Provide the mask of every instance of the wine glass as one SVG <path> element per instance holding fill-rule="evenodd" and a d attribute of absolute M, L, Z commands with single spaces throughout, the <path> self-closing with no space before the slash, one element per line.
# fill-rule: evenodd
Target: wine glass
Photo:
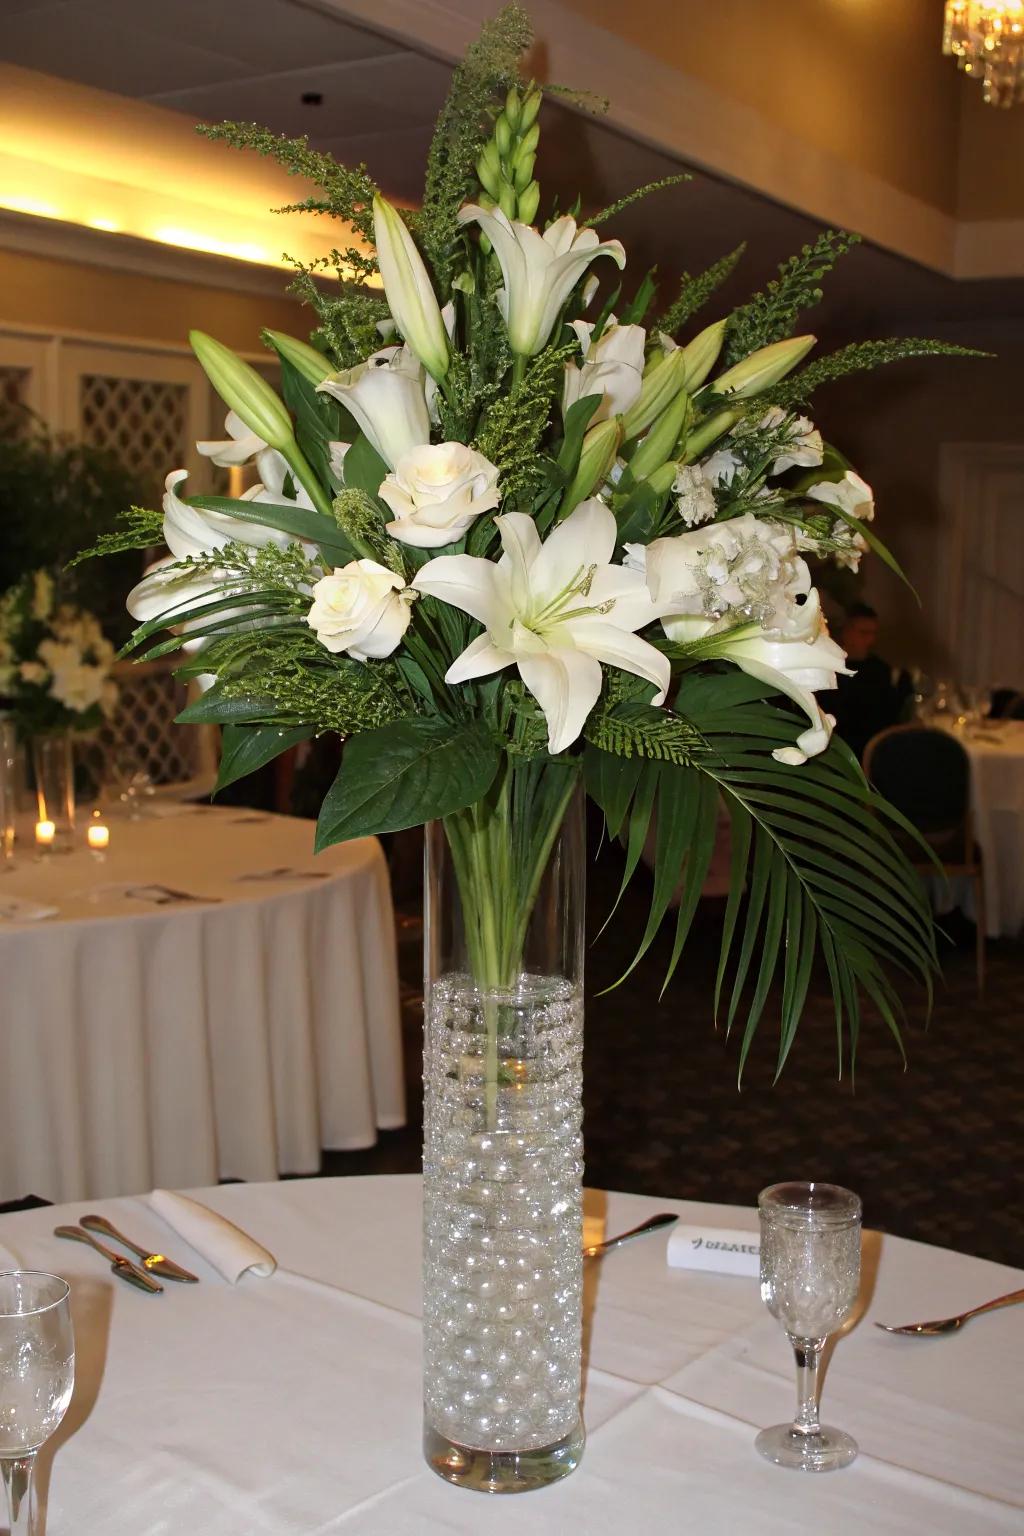
<path fill-rule="evenodd" d="M 71 1399 L 74 1381 L 74 1342 L 67 1282 L 52 1274 L 26 1270 L 0 1272 L 0 1465 L 9 1507 L 10 1536 L 32 1536 L 31 1483 L 36 1453 L 59 1426 Z"/>
<path fill-rule="evenodd" d="M 856 1194 L 835 1185 L 814 1182 L 777 1184 L 766 1189 L 759 1196 L 761 1231 L 761 1296 L 773 1316 L 782 1324 L 794 1349 L 797 1372 L 798 1409 L 793 1422 L 764 1429 L 756 1439 L 759 1454 L 779 1465 L 817 1473 L 848 1465 L 857 1456 L 857 1444 L 846 1432 L 820 1425 L 818 1406 L 818 1375 L 825 1339 L 851 1315 L 858 1295 L 860 1271 L 861 1201 Z"/>

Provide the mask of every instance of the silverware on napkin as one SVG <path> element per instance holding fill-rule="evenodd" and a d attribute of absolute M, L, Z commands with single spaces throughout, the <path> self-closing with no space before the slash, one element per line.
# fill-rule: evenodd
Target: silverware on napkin
<path fill-rule="evenodd" d="M 219 897 L 199 895 L 155 883 L 127 887 L 124 894 L 129 898 L 146 901 L 159 905 L 181 902 L 188 903 L 217 903 L 221 901 Z"/>
<path fill-rule="evenodd" d="M 54 1229 L 54 1236 L 84 1243 L 93 1248 L 110 1262 L 111 1270 L 126 1282 L 150 1294 L 162 1293 L 164 1287 L 124 1256 L 108 1248 L 81 1227 L 72 1225 L 62 1225 Z"/>
<path fill-rule="evenodd" d="M 118 1242 L 141 1260 L 141 1268 L 150 1274 L 155 1274 L 170 1280 L 193 1283 L 198 1283 L 198 1277 L 163 1254 L 150 1252 L 148 1248 L 139 1245 L 124 1235 L 105 1218 L 99 1215 L 91 1214 L 80 1217 L 79 1226 L 89 1232 L 100 1233 Z"/>
<path fill-rule="evenodd" d="M 237 875 L 236 880 L 240 882 L 254 882 L 284 880 L 316 880 L 328 878 L 330 872 L 323 870 L 305 870 L 288 866 L 284 866 L 276 868 Z"/>
<path fill-rule="evenodd" d="M 954 1316 L 934 1321 L 901 1325 L 892 1325 L 876 1322 L 875 1326 L 884 1331 L 895 1334 L 923 1336 L 934 1336 L 956 1331 L 970 1319 L 983 1313 L 1024 1302 L 1024 1288 L 996 1298 Z"/>
<path fill-rule="evenodd" d="M 655 1215 L 636 1227 L 616 1236 L 583 1248 L 583 1257 L 590 1258 L 601 1256 L 611 1249 L 633 1239 L 672 1225 L 679 1219 L 677 1214 L 664 1212 Z"/>

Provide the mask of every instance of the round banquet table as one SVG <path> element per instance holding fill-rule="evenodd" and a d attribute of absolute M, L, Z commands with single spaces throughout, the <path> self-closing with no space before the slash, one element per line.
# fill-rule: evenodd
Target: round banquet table
<path fill-rule="evenodd" d="M 1015 935 L 1024 927 L 1024 721 L 986 722 L 985 734 L 960 737 L 970 759 L 972 815 L 976 839 L 983 854 L 987 929 L 988 936 Z"/>
<path fill-rule="evenodd" d="M 420 1453 L 420 1179 L 410 1176 L 301 1181 L 200 1190 L 195 1197 L 238 1224 L 277 1256 L 277 1273 L 228 1285 L 137 1197 L 98 1205 L 121 1229 L 197 1271 L 201 1282 L 148 1297 L 114 1279 L 98 1256 L 50 1234 L 78 1208 L 30 1211 L 0 1218 L 2 1261 L 58 1270 L 72 1282 L 79 1376 L 67 1420 L 41 1458 L 40 1492 L 48 1501 L 47 1536 L 411 1536 L 553 1536 L 692 1533 L 696 1536 L 898 1536 L 983 1536 L 1024 1530 L 1024 1462 L 1021 1453 L 1024 1312 L 1010 1309 L 979 1319 L 964 1332 L 931 1341 L 884 1336 L 869 1323 L 940 1315 L 1024 1285 L 1021 1271 L 892 1237 L 866 1233 L 862 1313 L 833 1354 L 825 1384 L 826 1418 L 855 1434 L 862 1453 L 850 1469 L 814 1478 L 770 1466 L 753 1451 L 756 1429 L 790 1415 L 795 1393 L 791 1351 L 760 1302 L 756 1280 L 667 1268 L 665 1234 L 641 1239 L 587 1266 L 585 1414 L 589 1438 L 581 1469 L 541 1492 L 500 1499 L 449 1487 L 426 1468 Z M 676 1209 L 690 1222 L 756 1229 L 754 1210 L 589 1192 L 585 1240 L 627 1229 L 658 1209 Z"/>
<path fill-rule="evenodd" d="M 367 838 L 330 849 L 314 860 L 312 822 L 234 809 L 177 805 L 137 821 L 110 821 L 110 850 L 101 864 L 83 847 L 69 854 L 19 858 L 15 871 L 0 877 L 0 902 L 32 902 L 58 910 L 44 920 L 0 922 L 0 1202 L 33 1194 L 56 1201 L 214 1183 L 222 1177 L 264 1181 L 319 1169 L 320 1149 L 370 1146 L 378 1129 L 404 1124 L 404 1095 L 393 918 L 386 865 L 378 841 Z M 157 905 L 129 892 L 154 883 L 206 899 Z"/>

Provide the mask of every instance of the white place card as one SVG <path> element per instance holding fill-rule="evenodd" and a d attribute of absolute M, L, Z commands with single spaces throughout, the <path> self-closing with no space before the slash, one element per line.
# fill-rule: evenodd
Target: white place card
<path fill-rule="evenodd" d="M 669 1267 L 724 1273 L 757 1278 L 759 1274 L 759 1234 L 755 1231 L 716 1228 L 679 1224 L 673 1230 L 669 1239 L 667 1253 Z"/>

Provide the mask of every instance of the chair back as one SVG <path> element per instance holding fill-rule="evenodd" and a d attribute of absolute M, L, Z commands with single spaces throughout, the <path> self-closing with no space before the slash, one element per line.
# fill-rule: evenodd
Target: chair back
<path fill-rule="evenodd" d="M 145 663 L 119 662 L 112 671 L 120 693 L 113 716 L 79 745 L 79 760 L 98 789 L 111 780 L 114 763 L 148 775 L 156 789 L 200 795 L 212 789 L 217 767 L 216 733 L 207 727 L 177 724 L 175 718 L 189 700 L 189 686 L 173 674 L 178 659 L 170 657 Z"/>
<path fill-rule="evenodd" d="M 1024 694 L 1018 692 L 1013 694 L 1011 698 L 1007 700 L 1002 711 L 1001 718 L 1013 720 L 1024 720 Z"/>
<path fill-rule="evenodd" d="M 938 853 L 967 862 L 972 856 L 972 839 L 970 829 L 970 761 L 962 744 L 946 731 L 915 724 L 894 726 L 872 737 L 864 754 L 864 770 L 872 785 L 909 820 Z"/>

